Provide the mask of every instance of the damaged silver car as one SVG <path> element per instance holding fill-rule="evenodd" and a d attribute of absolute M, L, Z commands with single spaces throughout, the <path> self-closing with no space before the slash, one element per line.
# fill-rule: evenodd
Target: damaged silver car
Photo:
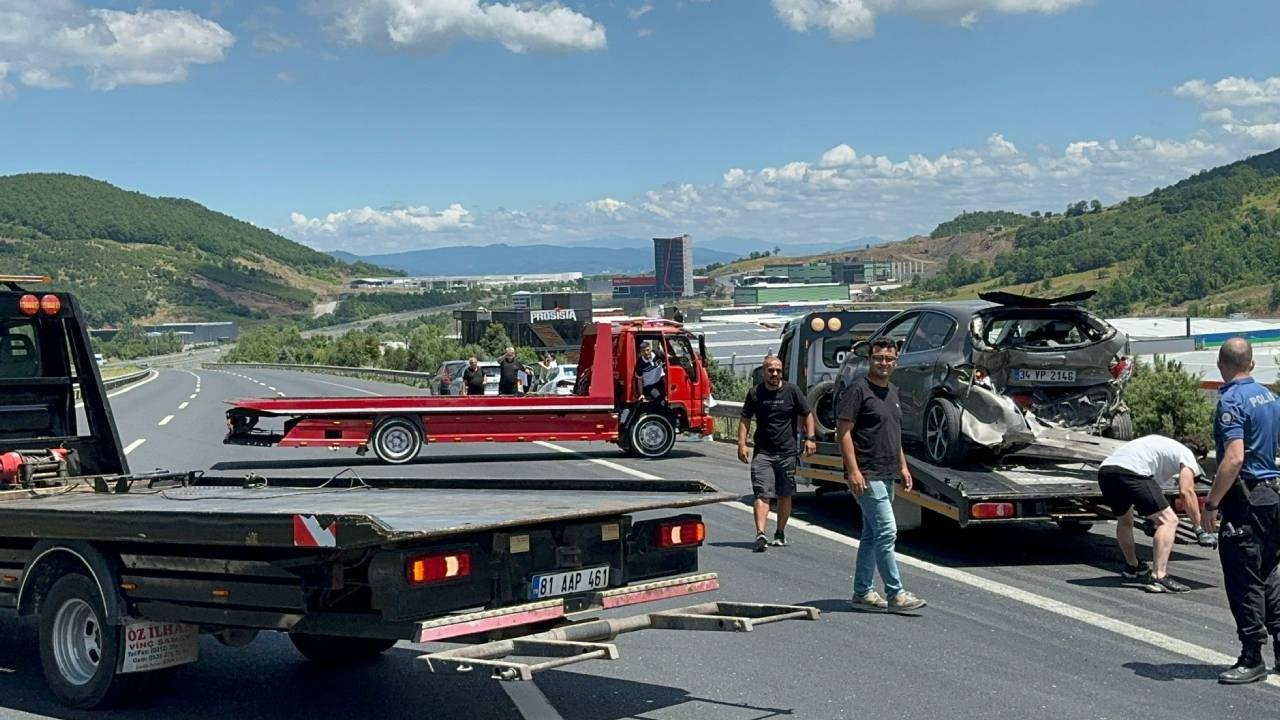
<path fill-rule="evenodd" d="M 901 353 L 892 380 L 899 389 L 905 440 L 920 443 L 924 459 L 939 465 L 956 465 L 978 450 L 997 456 L 1031 445 L 1046 427 L 1063 428 L 1125 440 L 1133 438 L 1133 421 L 1121 393 L 1134 365 L 1124 354 L 1127 336 L 1090 312 L 1072 304 L 1093 296 L 1090 291 L 1057 298 L 1041 299 L 1006 293 L 983 293 L 980 301 L 923 305 L 902 312 L 889 320 L 867 341 L 857 344 L 841 366 L 838 388 L 866 374 L 869 340 L 885 337 L 896 342 Z"/>

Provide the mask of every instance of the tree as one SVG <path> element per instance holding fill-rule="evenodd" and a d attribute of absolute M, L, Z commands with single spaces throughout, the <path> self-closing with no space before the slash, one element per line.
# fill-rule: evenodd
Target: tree
<path fill-rule="evenodd" d="M 781 248 L 779 246 L 775 246 L 772 251 L 774 256 L 778 256 L 781 252 Z"/>
<path fill-rule="evenodd" d="M 484 334 L 478 343 L 483 350 L 488 356 L 496 358 L 500 356 L 504 353 L 506 348 L 513 345 L 504 327 L 498 323 L 490 323 Z"/>
<path fill-rule="evenodd" d="M 1272 285 L 1270 292 L 1268 303 L 1268 310 L 1274 312 L 1280 309 L 1280 283 Z"/>
<path fill-rule="evenodd" d="M 1092 199 L 1089 204 L 1089 213 L 1098 213 L 1102 211 L 1103 207 L 1101 203 L 1098 199 Z"/>
<path fill-rule="evenodd" d="M 1152 364 L 1138 363 L 1131 379 L 1125 389 L 1125 399 L 1132 413 L 1137 435 L 1144 435 L 1156 433 L 1176 438 L 1187 434 L 1211 439 L 1213 406 L 1200 389 L 1200 377 L 1185 371 L 1180 363 L 1156 356 Z"/>

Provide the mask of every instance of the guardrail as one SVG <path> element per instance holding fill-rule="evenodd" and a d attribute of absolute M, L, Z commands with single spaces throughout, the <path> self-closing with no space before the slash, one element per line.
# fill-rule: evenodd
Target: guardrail
<path fill-rule="evenodd" d="M 343 376 L 372 377 L 400 380 L 431 381 L 435 377 L 434 373 L 392 370 L 375 368 L 355 368 L 344 366 L 297 364 L 243 363 L 221 363 L 205 362 L 200 365 L 207 369 L 221 369 L 232 368 L 278 370 L 310 372 Z"/>
<path fill-rule="evenodd" d="M 104 388 L 108 390 L 125 386 L 142 380 L 149 376 L 152 371 L 150 368 L 145 368 L 136 372 L 107 379 L 102 380 Z"/>

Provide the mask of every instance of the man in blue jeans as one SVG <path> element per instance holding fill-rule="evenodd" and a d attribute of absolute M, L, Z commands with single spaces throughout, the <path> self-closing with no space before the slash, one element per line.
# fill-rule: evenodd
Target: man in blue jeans
<path fill-rule="evenodd" d="M 918 610 L 926 605 L 925 601 L 904 590 L 895 557 L 896 521 L 892 507 L 895 483 L 900 480 L 907 491 L 911 490 L 913 481 L 902 449 L 901 432 L 902 416 L 897 389 L 890 381 L 898 356 L 897 346 L 891 339 L 881 338 L 872 341 L 869 354 L 869 372 L 844 389 L 838 400 L 837 437 L 844 463 L 847 483 L 862 509 L 863 524 L 854 572 L 852 605 L 860 609 L 885 610 L 902 613 Z M 878 568 L 887 598 L 873 588 L 874 575 Z"/>

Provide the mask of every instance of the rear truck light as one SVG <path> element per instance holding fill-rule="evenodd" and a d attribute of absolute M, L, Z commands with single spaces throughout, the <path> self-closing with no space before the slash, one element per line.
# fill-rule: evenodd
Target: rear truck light
<path fill-rule="evenodd" d="M 469 576 L 471 568 L 471 557 L 469 552 L 458 552 L 456 553 L 424 555 L 410 558 L 406 563 L 406 579 L 410 585 L 422 585 Z"/>
<path fill-rule="evenodd" d="M 700 521 L 688 521 L 684 522 L 659 525 L 655 532 L 655 544 L 660 548 L 668 548 L 700 545 L 705 538 L 705 524 Z"/>
<path fill-rule="evenodd" d="M 61 301 L 58 296 L 51 294 L 45 294 L 40 300 L 40 307 L 44 314 L 52 316 L 57 314 L 61 308 Z"/>
<path fill-rule="evenodd" d="M 1117 355 L 1110 365 L 1110 371 L 1113 379 L 1123 382 L 1127 381 L 1132 374 L 1134 367 L 1133 359 Z"/>
<path fill-rule="evenodd" d="M 970 517 L 974 519 L 995 519 L 1012 518 L 1015 514 L 1014 504 L 1007 502 L 980 502 L 971 506 L 970 511 Z"/>
<path fill-rule="evenodd" d="M 35 295 L 27 294 L 20 297 L 18 305 L 21 313 L 25 315 L 34 315 L 40 310 L 40 301 Z"/>

